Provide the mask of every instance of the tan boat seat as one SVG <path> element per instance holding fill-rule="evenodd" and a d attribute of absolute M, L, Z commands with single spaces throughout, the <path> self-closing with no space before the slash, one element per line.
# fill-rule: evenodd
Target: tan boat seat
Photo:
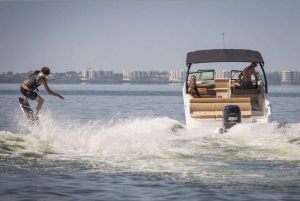
<path fill-rule="evenodd" d="M 250 99 L 250 97 L 245 97 L 247 98 L 194 98 L 190 99 L 190 110 L 191 114 L 190 114 L 192 118 L 222 118 L 223 116 L 223 108 L 228 105 L 237 105 L 240 107 L 241 111 L 242 118 L 252 118 Z"/>
<path fill-rule="evenodd" d="M 192 118 L 215 118 L 216 116 L 215 112 L 213 111 L 194 111 L 191 115 Z"/>
<path fill-rule="evenodd" d="M 262 94 L 261 94 L 259 89 L 234 89 L 231 96 L 234 97 L 250 97 L 251 103 L 251 107 L 253 111 L 262 111 L 263 103 L 263 99 Z"/>

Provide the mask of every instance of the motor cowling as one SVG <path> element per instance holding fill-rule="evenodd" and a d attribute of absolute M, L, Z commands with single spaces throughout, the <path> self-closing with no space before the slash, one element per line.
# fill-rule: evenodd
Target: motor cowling
<path fill-rule="evenodd" d="M 239 106 L 237 105 L 228 105 L 223 108 L 223 116 L 222 123 L 223 131 L 225 131 L 230 128 L 237 124 L 237 123 L 241 123 L 241 111 Z"/>

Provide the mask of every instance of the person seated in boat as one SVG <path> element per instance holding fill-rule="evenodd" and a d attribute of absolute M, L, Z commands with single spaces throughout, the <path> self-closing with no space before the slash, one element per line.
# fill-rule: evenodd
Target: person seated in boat
<path fill-rule="evenodd" d="M 255 78 L 256 82 L 256 86 L 258 86 L 258 77 L 256 72 L 255 69 L 257 67 L 257 63 L 253 62 L 249 65 L 251 66 L 246 67 L 239 75 L 239 82 L 241 86 L 242 89 L 252 89 L 254 88 L 251 80 L 251 75 L 253 74 Z"/>
<path fill-rule="evenodd" d="M 188 93 L 194 97 L 201 97 L 197 88 L 196 82 L 193 78 L 192 80 L 191 78 L 188 90 Z"/>
<path fill-rule="evenodd" d="M 193 75 L 191 76 L 191 80 L 194 80 L 196 83 L 196 77 L 197 76 Z"/>

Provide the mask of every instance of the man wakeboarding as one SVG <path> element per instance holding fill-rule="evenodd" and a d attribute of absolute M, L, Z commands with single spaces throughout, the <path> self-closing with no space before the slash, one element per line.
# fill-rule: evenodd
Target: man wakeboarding
<path fill-rule="evenodd" d="M 28 98 L 32 100 L 34 100 L 38 102 L 36 109 L 34 113 L 34 119 L 38 119 L 37 118 L 38 113 L 42 106 L 44 102 L 44 99 L 35 92 L 36 89 L 38 92 L 38 88 L 40 85 L 44 85 L 44 87 L 48 94 L 55 96 L 63 100 L 65 98 L 64 97 L 52 91 L 49 87 L 47 83 L 47 78 L 50 73 L 50 69 L 47 67 L 43 67 L 40 71 L 38 70 L 33 71 L 31 75 L 22 83 L 20 90 L 21 92 L 25 97 L 23 104 L 26 106 L 28 102 Z"/>

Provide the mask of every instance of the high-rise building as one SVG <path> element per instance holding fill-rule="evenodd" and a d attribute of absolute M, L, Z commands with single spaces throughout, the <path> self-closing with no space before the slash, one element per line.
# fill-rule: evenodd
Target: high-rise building
<path fill-rule="evenodd" d="M 96 72 L 91 68 L 86 68 L 88 69 L 83 69 L 82 72 L 82 78 L 85 80 L 94 80 L 96 76 Z"/>
<path fill-rule="evenodd" d="M 95 70 L 92 68 L 86 68 L 88 69 L 83 69 L 82 72 L 82 79 L 87 80 L 94 80 L 104 78 L 111 78 L 113 74 L 113 70 Z"/>
<path fill-rule="evenodd" d="M 127 69 L 123 69 L 123 80 L 134 80 L 145 79 L 149 79 L 155 76 L 155 71 L 151 70 L 141 70 Z"/>
<path fill-rule="evenodd" d="M 131 70 L 129 69 L 123 69 L 123 80 L 130 80 L 131 76 Z"/>
<path fill-rule="evenodd" d="M 291 82 L 295 81 L 299 79 L 299 71 L 283 70 L 285 71 L 281 71 L 281 82 Z"/>
<path fill-rule="evenodd" d="M 169 81 L 176 82 L 180 82 L 184 81 L 186 75 L 186 71 L 182 69 L 172 69 L 171 68 L 170 73 Z"/>
<path fill-rule="evenodd" d="M 215 76 L 214 74 L 215 78 L 230 78 L 231 76 L 231 71 L 229 70 L 215 70 Z"/>

